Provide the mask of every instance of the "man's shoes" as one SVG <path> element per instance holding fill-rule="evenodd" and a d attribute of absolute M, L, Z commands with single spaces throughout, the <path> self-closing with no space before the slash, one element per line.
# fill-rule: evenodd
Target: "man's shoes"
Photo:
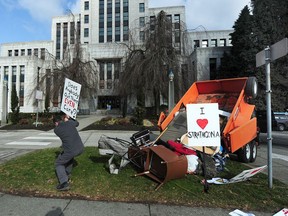
<path fill-rule="evenodd" d="M 69 184 L 68 182 L 63 182 L 65 183 L 59 184 L 56 188 L 57 190 L 62 191 L 66 191 L 70 189 Z"/>

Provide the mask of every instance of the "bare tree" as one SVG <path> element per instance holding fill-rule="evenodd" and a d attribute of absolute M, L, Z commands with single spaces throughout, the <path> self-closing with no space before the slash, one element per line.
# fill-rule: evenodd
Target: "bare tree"
<path fill-rule="evenodd" d="M 80 102 L 86 103 L 86 109 L 88 105 L 89 106 L 87 102 L 91 100 L 95 95 L 97 91 L 98 78 L 98 74 L 97 65 L 95 60 L 91 60 L 87 54 L 82 50 L 85 45 L 81 45 L 79 37 L 78 29 L 74 29 L 75 35 L 75 44 L 67 44 L 65 52 L 62 60 L 56 59 L 56 57 L 50 53 L 46 53 L 47 58 L 45 60 L 46 64 L 45 69 L 46 69 L 45 73 L 40 76 L 41 77 L 37 76 L 37 84 L 34 89 L 32 93 L 36 91 L 41 89 L 44 93 L 45 97 L 45 109 L 52 102 L 54 106 L 58 106 L 59 100 L 62 96 L 65 78 L 70 79 L 82 85 L 81 89 Z M 48 62 L 49 66 L 46 66 Z"/>
<path fill-rule="evenodd" d="M 140 100 L 144 98 L 145 92 L 150 91 L 153 93 L 155 109 L 155 114 L 159 114 L 160 100 L 160 95 L 167 98 L 169 78 L 168 77 L 169 68 L 173 70 L 175 77 L 175 92 L 179 92 L 179 86 L 178 82 L 180 78 L 181 74 L 179 67 L 183 59 L 183 55 L 181 55 L 184 49 L 183 38 L 184 34 L 180 27 L 180 23 L 178 23 L 179 26 L 175 27 L 175 26 L 164 11 L 161 11 L 154 20 L 150 20 L 150 23 L 147 23 L 145 30 L 145 40 L 143 41 L 143 45 L 137 45 L 133 44 L 128 47 L 128 51 L 122 74 L 120 78 L 119 87 L 119 91 L 124 98 L 132 94 L 137 94 L 138 104 L 140 106 L 144 104 Z"/>

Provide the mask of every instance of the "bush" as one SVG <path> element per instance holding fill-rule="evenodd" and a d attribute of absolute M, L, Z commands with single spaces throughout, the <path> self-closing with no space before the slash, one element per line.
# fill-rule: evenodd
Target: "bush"
<path fill-rule="evenodd" d="M 141 125 L 143 124 L 143 120 L 145 116 L 146 110 L 145 108 L 141 107 L 139 107 L 139 106 L 135 108 L 134 112 L 134 116 L 136 119 L 136 123 L 137 125 Z"/>

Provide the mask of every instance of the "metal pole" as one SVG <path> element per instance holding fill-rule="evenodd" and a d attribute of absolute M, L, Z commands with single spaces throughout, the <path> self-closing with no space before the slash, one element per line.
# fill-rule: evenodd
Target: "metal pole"
<path fill-rule="evenodd" d="M 270 65 L 271 57 L 270 48 L 269 45 L 266 49 L 265 47 L 265 59 L 266 79 L 266 97 L 267 117 L 267 148 L 268 168 L 268 180 L 269 188 L 272 188 L 273 183 L 272 172 L 272 133 L 271 114 L 271 88 L 270 69 Z"/>
<path fill-rule="evenodd" d="M 36 123 L 35 124 L 37 128 L 38 125 L 38 113 L 39 105 L 39 101 L 37 98 L 37 104 L 36 117 Z"/>
<path fill-rule="evenodd" d="M 174 75 L 171 69 L 170 68 L 169 77 L 169 93 L 168 98 L 169 96 L 168 107 L 169 113 L 171 112 L 174 106 Z"/>
<path fill-rule="evenodd" d="M 6 124 L 10 123 L 9 122 L 9 117 L 8 102 L 8 89 L 9 91 L 8 86 L 8 81 L 6 81 L 6 110 L 5 108 L 6 115 L 5 113 L 6 119 Z"/>
<path fill-rule="evenodd" d="M 4 80 L 2 88 L 2 110 L 1 123 L 2 125 L 7 124 L 7 102 L 8 104 L 7 99 L 7 82 L 8 81 Z"/>

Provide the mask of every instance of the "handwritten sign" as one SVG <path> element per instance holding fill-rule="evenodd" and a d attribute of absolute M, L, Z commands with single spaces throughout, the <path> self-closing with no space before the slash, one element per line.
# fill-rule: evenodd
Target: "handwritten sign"
<path fill-rule="evenodd" d="M 219 118 L 218 103 L 210 103 L 208 104 L 187 104 L 186 109 L 187 107 L 187 124 L 188 130 L 187 134 L 188 140 L 188 146 L 220 146 L 220 131 Z"/>
<path fill-rule="evenodd" d="M 211 180 L 207 180 L 208 183 L 210 184 L 214 183 L 215 184 L 224 184 L 235 183 L 245 181 L 249 179 L 255 175 L 263 171 L 267 168 L 267 165 L 265 165 L 263 166 L 247 170 L 242 171 L 241 173 L 232 178 L 228 180 L 229 179 L 219 178 L 221 177 L 212 178 Z"/>
<path fill-rule="evenodd" d="M 274 216 L 288 216 L 288 208 L 283 208 L 282 210 L 273 215 Z"/>
<path fill-rule="evenodd" d="M 65 82 L 63 92 L 61 107 L 61 111 L 62 111 L 71 117 L 71 118 L 76 119 L 78 105 L 80 97 L 81 85 L 67 78 L 65 78 Z"/>

